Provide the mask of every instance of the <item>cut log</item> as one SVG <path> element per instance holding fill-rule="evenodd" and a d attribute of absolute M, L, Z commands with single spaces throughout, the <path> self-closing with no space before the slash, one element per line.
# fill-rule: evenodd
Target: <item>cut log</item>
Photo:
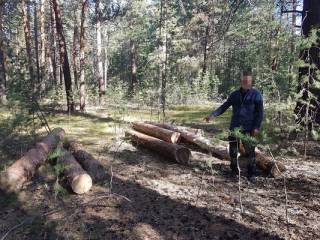
<path fill-rule="evenodd" d="M 272 158 L 267 156 L 260 150 L 256 148 L 256 152 L 255 150 L 256 156 L 256 163 L 258 168 L 267 174 L 269 174 L 274 177 L 278 177 L 282 175 L 282 173 L 286 171 L 286 166 L 279 162 L 274 162 Z M 245 155 L 245 152 L 239 152 L 243 155 Z"/>
<path fill-rule="evenodd" d="M 87 192 L 91 189 L 92 185 L 92 179 L 89 174 L 85 171 L 70 152 L 65 150 L 66 149 L 61 149 L 62 156 L 58 157 L 57 163 L 61 166 L 62 170 L 62 174 L 63 178 L 62 179 L 64 183 L 71 188 L 73 192 L 79 194 L 83 194 Z"/>
<path fill-rule="evenodd" d="M 104 168 L 102 164 L 96 159 L 95 159 L 93 155 L 92 155 L 83 149 L 85 148 L 80 144 L 73 141 L 65 141 L 63 145 L 64 148 L 70 151 L 75 158 L 80 164 L 84 170 L 88 172 L 92 179 L 97 182 L 102 180 L 106 178 L 106 173 Z"/>
<path fill-rule="evenodd" d="M 173 131 L 178 132 L 181 134 L 181 141 L 184 142 L 193 144 L 193 139 L 197 138 L 195 137 L 200 137 L 202 136 L 201 131 L 191 130 L 191 131 L 186 128 L 182 126 L 177 126 L 165 123 L 148 122 L 148 124 L 149 124 Z"/>
<path fill-rule="evenodd" d="M 168 143 L 164 141 L 144 134 L 133 130 L 129 130 L 125 132 L 126 136 L 127 137 L 128 137 L 139 146 L 143 146 L 144 147 L 152 150 L 162 155 L 167 157 L 172 160 L 178 163 L 184 164 L 186 165 L 190 163 L 190 157 L 191 153 L 189 149 L 185 147 L 175 144 Z"/>
<path fill-rule="evenodd" d="M 199 136 L 177 127 L 169 124 L 153 123 L 157 126 L 165 128 L 174 131 L 181 132 L 181 141 L 187 143 L 192 144 L 210 153 L 214 156 L 220 159 L 225 160 L 229 160 L 230 162 L 230 157 L 228 153 L 228 146 L 227 148 L 228 143 L 226 141 L 225 146 L 218 144 L 213 144 L 207 139 L 203 137 Z M 256 149 L 256 161 L 257 167 L 261 170 L 266 174 L 271 176 L 276 177 L 280 176 L 287 168 L 281 163 L 277 162 L 276 165 L 273 160 L 258 149 Z M 245 154 L 242 147 L 240 147 L 241 153 L 243 155 Z"/>
<path fill-rule="evenodd" d="M 48 154 L 56 148 L 58 144 L 64 137 L 65 133 L 63 129 L 59 128 L 55 129 L 49 134 L 41 141 L 36 144 L 34 148 L 30 149 L 27 153 L 25 153 L 23 157 L 16 161 L 8 168 L 1 174 L 0 181 L 0 187 L 8 191 L 14 191 L 20 189 L 24 183 L 32 177 L 40 166 L 42 164 L 47 160 Z"/>
<path fill-rule="evenodd" d="M 150 121 L 143 121 L 148 124 L 149 124 L 163 128 L 173 131 L 179 132 L 182 133 L 179 131 L 186 131 L 190 133 L 194 134 L 198 136 L 202 136 L 204 135 L 204 131 L 201 129 L 193 128 L 184 126 L 180 126 L 163 123 L 161 123 Z"/>
<path fill-rule="evenodd" d="M 160 127 L 151 124 L 139 122 L 133 122 L 132 125 L 133 129 L 137 131 L 154 137 L 165 141 L 170 143 L 174 143 L 174 144 L 179 142 L 181 133 L 173 131 Z"/>

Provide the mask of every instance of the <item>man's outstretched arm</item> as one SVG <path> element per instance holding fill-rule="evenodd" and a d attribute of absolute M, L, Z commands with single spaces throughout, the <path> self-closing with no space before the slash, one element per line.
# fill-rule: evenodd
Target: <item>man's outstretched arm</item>
<path fill-rule="evenodd" d="M 205 118 L 206 121 L 208 122 L 215 117 L 216 117 L 224 113 L 231 105 L 231 96 L 229 96 L 227 100 L 218 108 Z"/>

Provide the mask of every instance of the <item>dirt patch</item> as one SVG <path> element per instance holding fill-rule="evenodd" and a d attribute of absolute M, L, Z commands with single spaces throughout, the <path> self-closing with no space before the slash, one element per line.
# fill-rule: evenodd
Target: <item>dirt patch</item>
<path fill-rule="evenodd" d="M 230 175 L 228 163 L 203 153 L 192 151 L 191 166 L 181 166 L 144 149 L 138 149 L 121 139 L 105 138 L 93 134 L 91 141 L 81 141 L 93 155 L 102 162 L 108 175 L 104 180 L 95 185 L 89 193 L 83 196 L 78 196 L 57 188 L 56 178 L 49 166 L 43 166 L 37 175 L 24 188 L 19 194 L 0 193 L 0 238 L 9 231 L 5 239 L 151 239 L 175 239 L 179 240 L 200 239 L 320 239 L 320 201 L 319 184 L 320 163 L 317 157 L 310 156 L 306 159 L 299 156 L 289 157 L 278 159 L 289 167 L 286 175 L 287 209 L 283 178 L 273 179 L 259 175 L 257 184 L 253 185 L 247 182 L 245 172 L 241 179 L 241 190 L 244 213 L 240 213 L 238 181 Z M 13 160 L 18 154 L 12 154 L 6 149 L 6 156 Z M 287 224 L 286 209 L 289 221 Z M 101 120 L 101 126 L 106 123 Z M 82 133 L 77 132 L 76 137 Z"/>

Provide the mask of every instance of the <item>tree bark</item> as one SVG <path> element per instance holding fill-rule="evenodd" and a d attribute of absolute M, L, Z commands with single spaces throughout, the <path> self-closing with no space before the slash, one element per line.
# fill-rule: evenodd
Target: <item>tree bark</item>
<path fill-rule="evenodd" d="M 62 128 L 55 129 L 47 136 L 41 141 L 37 143 L 35 147 L 31 149 L 21 158 L 13 163 L 10 167 L 6 169 L 6 171 L 1 174 L 0 181 L 1 188 L 11 191 L 17 190 L 21 188 L 23 184 L 33 176 L 38 168 L 46 161 L 48 154 L 56 148 L 58 144 L 64 137 L 65 133 Z"/>
<path fill-rule="evenodd" d="M 159 33 L 158 43 L 159 57 L 160 60 L 159 65 L 159 100 L 158 104 L 162 111 L 162 118 L 165 119 L 166 97 L 167 74 L 167 45 L 168 47 L 167 40 L 167 0 L 161 0 L 160 3 L 160 12 Z"/>
<path fill-rule="evenodd" d="M 94 156 L 87 152 L 81 144 L 72 141 L 68 141 L 64 143 L 63 147 L 70 151 L 75 158 L 80 164 L 84 170 L 88 172 L 88 173 L 95 182 L 100 181 L 106 178 L 107 175 L 103 166 L 100 161 L 94 158 Z"/>
<path fill-rule="evenodd" d="M 102 52 L 102 36 L 101 27 L 102 23 L 101 16 L 102 15 L 101 11 L 102 5 L 101 7 L 101 2 L 100 0 L 96 0 L 96 6 L 95 4 L 96 13 L 96 17 L 97 21 L 96 26 L 97 48 L 97 80 L 99 88 L 99 101 L 101 104 L 102 97 L 105 93 L 105 86 L 103 76 L 103 71 Z"/>
<path fill-rule="evenodd" d="M 194 145 L 210 153 L 214 156 L 220 159 L 225 160 L 229 160 L 230 162 L 230 157 L 228 153 L 227 142 L 223 145 L 217 144 L 213 144 L 207 139 L 201 136 L 198 136 L 192 133 L 185 130 L 179 129 L 178 127 L 168 124 L 159 124 L 153 123 L 157 126 L 174 131 L 181 133 L 181 141 Z M 262 170 L 265 174 L 269 174 L 274 177 L 278 177 L 283 172 L 287 169 L 283 164 L 277 162 L 277 167 L 273 160 L 269 157 L 268 157 L 263 153 L 260 150 L 256 149 L 256 159 L 257 167 Z M 240 153 L 244 156 L 243 148 L 240 148 Z"/>
<path fill-rule="evenodd" d="M 22 0 L 22 6 L 23 20 L 24 32 L 26 49 L 27 55 L 29 72 L 30 76 L 32 96 L 34 96 L 35 88 L 35 82 L 34 67 L 33 69 L 34 64 L 32 56 L 31 41 L 31 36 L 29 18 L 29 14 L 28 5 L 26 4 L 26 0 Z"/>
<path fill-rule="evenodd" d="M 73 39 L 72 56 L 72 61 L 74 77 L 74 83 L 77 90 L 78 88 L 78 75 L 79 71 L 78 58 L 79 40 L 79 33 L 77 20 L 76 15 L 77 13 L 75 12 L 74 28 L 73 35 Z"/>
<path fill-rule="evenodd" d="M 52 80 L 52 83 L 56 86 L 58 85 L 57 70 L 56 46 L 55 29 L 56 29 L 55 24 L 55 20 L 53 8 L 52 3 L 52 1 L 50 1 L 50 31 L 51 29 L 50 38 L 50 56 L 51 62 L 50 69 L 50 73 L 49 73 Z"/>
<path fill-rule="evenodd" d="M 41 90 L 45 90 L 46 86 L 45 85 L 47 72 L 46 71 L 47 67 L 46 66 L 46 43 L 45 20 L 45 0 L 40 0 L 40 37 L 41 41 L 40 45 L 41 45 L 40 64 L 40 76 L 41 86 Z"/>
<path fill-rule="evenodd" d="M 34 14 L 34 40 L 35 54 L 36 64 L 36 68 L 37 86 L 38 84 L 37 89 L 39 92 L 40 88 L 40 71 L 39 54 L 39 48 L 38 31 L 38 15 L 37 13 L 38 9 L 37 4 L 37 0 L 35 0 L 34 3 L 34 10 L 33 8 Z"/>
<path fill-rule="evenodd" d="M 300 59 L 310 66 L 299 67 L 299 77 L 300 81 L 298 91 L 301 95 L 300 99 L 298 99 L 296 107 L 295 112 L 298 116 L 298 121 L 309 128 L 312 123 L 320 124 L 320 88 L 316 86 L 316 82 L 320 82 L 317 72 L 320 68 L 320 32 L 317 33 L 317 41 L 308 49 L 301 50 Z M 316 0 L 304 0 L 303 4 L 302 23 L 302 28 L 303 36 L 307 38 L 310 36 L 312 30 L 320 26 L 320 1 Z"/>
<path fill-rule="evenodd" d="M 52 0 L 54 12 L 55 14 L 56 28 L 59 40 L 60 56 L 63 68 L 63 72 L 67 102 L 68 111 L 73 112 L 75 111 L 74 105 L 71 75 L 67 49 L 65 37 L 63 31 L 63 27 L 61 17 L 60 7 L 59 6 L 57 0 Z"/>
<path fill-rule="evenodd" d="M 137 82 L 137 71 L 136 54 L 136 46 L 134 40 L 130 40 L 130 50 L 131 68 L 131 79 L 129 87 L 129 97 L 132 97 L 134 94 Z"/>
<path fill-rule="evenodd" d="M 83 194 L 87 192 L 91 189 L 92 185 L 92 180 L 89 174 L 83 170 L 83 169 L 80 164 L 79 164 L 71 153 L 63 149 L 60 151 L 62 152 L 62 156 L 58 158 L 57 163 L 57 164 L 61 165 L 63 170 L 62 173 L 63 178 L 62 180 L 67 186 L 71 188 L 73 192 L 79 194 Z"/>
<path fill-rule="evenodd" d="M 209 22 L 208 21 L 206 28 L 205 37 L 203 47 L 203 63 L 202 68 L 201 79 L 200 83 L 202 87 L 204 77 L 206 76 L 207 70 L 207 51 L 208 53 L 207 49 L 208 45 L 209 31 L 210 30 L 209 26 Z"/>
<path fill-rule="evenodd" d="M 160 101 L 162 112 L 163 119 L 165 119 L 166 96 L 167 71 L 167 0 L 161 0 L 160 13 L 160 42 L 159 40 L 160 45 L 159 46 L 161 50 L 160 52 L 161 56 L 160 57 L 161 61 L 159 65 L 160 69 L 159 68 L 160 78 Z"/>
<path fill-rule="evenodd" d="M 104 51 L 104 64 L 103 62 L 104 66 L 104 87 L 105 91 L 107 89 L 108 75 L 109 62 L 108 57 L 109 59 L 108 55 L 109 41 L 109 34 L 107 30 L 105 34 L 106 37 Z"/>
<path fill-rule="evenodd" d="M 160 127 L 145 123 L 139 122 L 133 122 L 133 129 L 140 132 L 154 137 L 165 141 L 171 143 L 178 143 L 180 139 L 180 133 L 166 129 Z"/>
<path fill-rule="evenodd" d="M 161 140 L 144 134 L 133 130 L 129 130 L 125 132 L 126 136 L 128 137 L 139 146 L 143 146 L 144 147 L 154 151 L 178 163 L 186 165 L 190 163 L 190 157 L 191 153 L 189 149 L 182 146 L 180 146 L 176 144 L 171 144 Z"/>
<path fill-rule="evenodd" d="M 84 0 L 82 1 L 81 16 L 80 35 L 80 110 L 83 111 L 85 110 L 85 104 L 86 104 L 85 100 L 86 96 L 85 81 L 85 51 L 84 53 L 85 47 L 85 16 L 88 0 Z"/>
<path fill-rule="evenodd" d="M 5 9 L 5 1 L 0 1 L 0 104 L 2 104 L 6 103 L 6 78 L 5 51 L 5 36 L 4 29 L 3 20 Z"/>

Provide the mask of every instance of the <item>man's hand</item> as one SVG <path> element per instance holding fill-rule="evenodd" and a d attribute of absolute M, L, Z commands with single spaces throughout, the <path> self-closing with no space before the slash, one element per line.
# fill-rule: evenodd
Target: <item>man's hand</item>
<path fill-rule="evenodd" d="M 259 134 L 260 130 L 258 129 L 253 129 L 251 132 L 251 136 L 255 137 Z"/>
<path fill-rule="evenodd" d="M 208 116 L 203 119 L 203 120 L 207 122 L 208 123 L 211 119 L 212 121 L 212 117 Z"/>

